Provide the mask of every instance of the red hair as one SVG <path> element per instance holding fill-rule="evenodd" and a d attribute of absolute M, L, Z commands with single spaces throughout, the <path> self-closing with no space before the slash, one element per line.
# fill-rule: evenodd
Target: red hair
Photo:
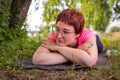
<path fill-rule="evenodd" d="M 84 15 L 83 17 L 82 13 L 79 12 L 74 9 L 66 9 L 64 10 L 60 13 L 58 15 L 56 21 L 56 23 L 59 21 L 65 22 L 66 24 L 74 26 L 75 32 L 77 34 L 81 33 L 84 27 L 85 20 L 84 19 Z"/>

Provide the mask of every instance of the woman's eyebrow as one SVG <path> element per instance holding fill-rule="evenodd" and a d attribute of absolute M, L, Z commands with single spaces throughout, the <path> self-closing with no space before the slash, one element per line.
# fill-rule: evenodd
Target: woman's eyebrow
<path fill-rule="evenodd" d="M 71 30 L 64 28 L 66 29 L 62 29 L 65 31 L 69 31 Z"/>

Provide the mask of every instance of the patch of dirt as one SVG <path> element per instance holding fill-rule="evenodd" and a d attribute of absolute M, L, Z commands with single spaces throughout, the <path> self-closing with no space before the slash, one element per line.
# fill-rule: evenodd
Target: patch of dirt
<path fill-rule="evenodd" d="M 84 80 L 86 77 L 88 70 L 87 69 L 85 70 L 86 69 L 76 70 L 42 70 L 36 69 L 32 69 L 30 70 L 1 70 L 0 73 L 0 80 Z"/>

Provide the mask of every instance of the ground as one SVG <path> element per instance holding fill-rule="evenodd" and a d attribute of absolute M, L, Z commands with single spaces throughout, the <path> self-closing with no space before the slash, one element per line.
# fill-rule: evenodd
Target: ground
<path fill-rule="evenodd" d="M 20 68 L 12 67 L 8 65 L 4 66 L 5 67 L 0 68 L 0 80 L 120 80 L 120 66 L 119 68 L 120 64 L 119 62 L 120 60 L 120 55 L 116 56 L 113 56 L 108 59 L 112 60 L 110 61 L 110 65 L 106 68 L 104 67 L 96 69 L 94 68 L 86 68 L 74 70 L 48 70 L 32 69 L 28 70 Z M 120 38 L 120 32 L 114 32 L 116 33 L 108 34 L 103 34 L 103 33 L 99 36 L 103 38 L 110 37 L 110 39 L 115 39 L 115 37 Z M 118 45 L 114 47 L 120 50 L 119 46 L 118 48 L 117 46 L 119 45 L 119 40 L 118 40 L 117 44 Z M 115 44 L 114 42 L 109 44 L 111 45 L 110 46 L 114 44 Z M 107 44 L 108 40 L 106 43 Z"/>

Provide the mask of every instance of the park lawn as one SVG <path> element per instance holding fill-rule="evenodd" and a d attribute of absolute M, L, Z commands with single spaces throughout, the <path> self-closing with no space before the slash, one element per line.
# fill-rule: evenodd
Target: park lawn
<path fill-rule="evenodd" d="M 117 53 L 108 57 L 110 61 L 110 65 L 107 67 L 103 67 L 95 69 L 96 68 L 85 68 L 78 70 L 45 70 L 34 69 L 28 70 L 24 69 L 21 67 L 11 67 L 10 64 L 14 61 L 16 61 L 20 59 L 26 59 L 30 57 L 31 57 L 35 50 L 38 46 L 39 45 L 35 45 L 33 41 L 32 42 L 24 44 L 25 45 L 15 48 L 15 46 L 19 46 L 19 45 L 24 42 L 19 43 L 19 39 L 16 45 L 9 47 L 10 49 L 6 55 L 5 53 L 7 49 L 5 49 L 0 57 L 0 68 L 1 66 L 0 75 L 0 80 L 120 80 L 120 61 L 120 56 L 119 51 L 120 53 L 120 46 L 119 48 L 120 42 L 120 32 L 118 32 L 116 33 L 108 34 L 104 33 L 100 34 L 101 39 L 102 37 L 102 42 L 104 43 L 105 49 L 112 49 L 117 50 Z M 9 46 L 14 43 L 13 41 L 13 43 L 9 43 L 8 47 Z M 28 49 L 28 44 L 30 44 L 29 47 Z M 33 49 L 33 46 L 37 46 L 35 47 Z M 31 45 L 32 43 L 32 46 L 30 46 Z M 16 54 L 17 52 L 17 56 Z M 31 54 L 28 54 L 29 53 Z"/>

